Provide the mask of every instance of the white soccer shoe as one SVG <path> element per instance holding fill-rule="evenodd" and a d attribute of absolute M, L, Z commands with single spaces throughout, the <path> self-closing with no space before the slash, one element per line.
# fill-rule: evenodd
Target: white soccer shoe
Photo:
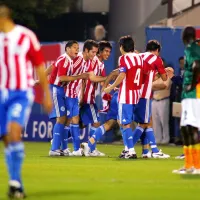
<path fill-rule="evenodd" d="M 193 174 L 195 170 L 193 167 L 189 169 L 187 169 L 184 167 L 181 168 L 176 170 L 171 171 L 173 172 L 171 173 L 180 174 Z"/>
<path fill-rule="evenodd" d="M 101 157 L 106 156 L 104 155 L 106 154 L 101 152 L 97 149 L 94 150 L 99 154 L 97 155 Z"/>
<path fill-rule="evenodd" d="M 84 156 L 89 157 L 87 156 L 91 156 L 89 155 L 90 149 L 88 145 L 89 144 L 85 142 L 81 144 L 81 148 L 82 146 Z"/>
<path fill-rule="evenodd" d="M 73 152 L 72 154 L 68 148 L 64 150 L 63 151 L 64 156 L 73 156 Z"/>
<path fill-rule="evenodd" d="M 155 153 L 152 153 L 152 157 L 155 158 L 165 159 L 170 158 L 170 155 L 166 154 L 163 153 L 161 149 L 160 148 L 159 152 Z"/>
<path fill-rule="evenodd" d="M 80 147 L 79 150 L 75 151 L 72 152 L 72 155 L 75 156 L 79 157 L 83 156 L 83 151 Z"/>
<path fill-rule="evenodd" d="M 55 150 L 55 151 L 50 150 L 49 152 L 49 156 L 64 156 L 64 153 L 63 152 L 59 150 Z"/>
<path fill-rule="evenodd" d="M 194 175 L 200 175 L 200 169 L 194 169 L 192 173 Z"/>
<path fill-rule="evenodd" d="M 175 159 L 185 159 L 185 155 L 183 154 L 179 155 L 181 156 L 176 156 Z"/>
<path fill-rule="evenodd" d="M 142 154 L 142 158 L 152 158 L 152 155 L 150 151 L 146 154 Z"/>

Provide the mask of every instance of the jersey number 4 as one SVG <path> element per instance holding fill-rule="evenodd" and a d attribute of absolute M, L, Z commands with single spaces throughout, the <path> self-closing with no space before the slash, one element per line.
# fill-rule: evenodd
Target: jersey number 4
<path fill-rule="evenodd" d="M 139 67 L 136 72 L 134 80 L 134 85 L 135 83 L 138 87 L 140 84 L 141 69 Z"/>

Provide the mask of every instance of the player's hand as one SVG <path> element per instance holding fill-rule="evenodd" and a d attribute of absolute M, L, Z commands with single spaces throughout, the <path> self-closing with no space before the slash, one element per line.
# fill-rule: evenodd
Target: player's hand
<path fill-rule="evenodd" d="M 87 73 L 82 73 L 81 75 L 81 79 L 88 79 L 89 78 L 89 74 Z"/>
<path fill-rule="evenodd" d="M 52 111 L 53 105 L 52 100 L 49 92 L 48 94 L 45 95 L 47 96 L 44 96 L 43 106 L 45 111 L 48 113 L 50 113 Z"/>
<path fill-rule="evenodd" d="M 106 88 L 103 90 L 105 93 L 110 93 L 112 90 L 113 89 L 112 86 L 110 86 Z"/>

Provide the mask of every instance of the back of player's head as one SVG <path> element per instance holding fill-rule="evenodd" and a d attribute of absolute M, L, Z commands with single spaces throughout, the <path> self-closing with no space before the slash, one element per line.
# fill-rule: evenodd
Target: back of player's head
<path fill-rule="evenodd" d="M 112 50 L 112 46 L 110 42 L 106 41 L 102 40 L 104 41 L 101 41 L 98 43 L 99 47 L 98 53 L 102 52 L 105 48 L 110 48 L 108 49 Z"/>
<path fill-rule="evenodd" d="M 150 51 L 149 52 L 153 51 L 157 51 L 157 49 L 159 53 L 161 49 L 161 47 L 160 43 L 156 40 L 149 40 L 146 46 L 146 51 Z"/>
<path fill-rule="evenodd" d="M 195 41 L 196 37 L 196 31 L 194 27 L 190 26 L 186 27 L 183 31 L 182 38 L 184 44 L 189 44 L 191 42 Z"/>
<path fill-rule="evenodd" d="M 179 57 L 178 61 L 181 62 L 179 61 L 184 60 L 184 58 L 182 55 L 181 57 Z"/>
<path fill-rule="evenodd" d="M 128 36 L 124 36 L 119 39 L 119 46 L 122 47 L 125 52 L 134 52 L 134 48 L 135 44 L 134 46 L 134 41 L 132 37 L 129 35 Z"/>
<path fill-rule="evenodd" d="M 65 48 L 66 51 L 67 47 L 70 47 L 68 48 L 72 47 L 73 44 L 77 44 L 79 43 L 75 40 L 70 40 L 66 43 Z"/>
<path fill-rule="evenodd" d="M 84 52 L 87 48 L 88 51 L 92 50 L 93 46 L 94 47 L 98 48 L 98 43 L 96 41 L 89 39 L 84 42 L 83 50 Z"/>
<path fill-rule="evenodd" d="M 5 4 L 4 3 L 0 3 L 0 17 L 3 18 L 11 18 L 12 16 L 12 12 L 10 8 Z"/>

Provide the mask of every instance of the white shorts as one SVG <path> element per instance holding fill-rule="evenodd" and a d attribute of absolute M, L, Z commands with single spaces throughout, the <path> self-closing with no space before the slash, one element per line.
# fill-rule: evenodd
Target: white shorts
<path fill-rule="evenodd" d="M 183 99 L 181 103 L 182 105 L 181 123 L 181 126 L 185 126 L 190 125 L 192 126 L 200 129 L 200 99 Z"/>

